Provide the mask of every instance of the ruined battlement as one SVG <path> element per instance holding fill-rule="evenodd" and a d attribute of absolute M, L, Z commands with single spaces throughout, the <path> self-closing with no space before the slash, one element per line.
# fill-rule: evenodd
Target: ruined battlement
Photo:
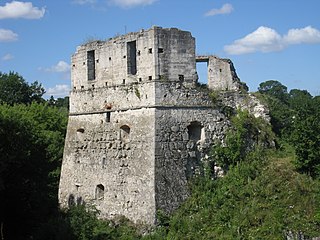
<path fill-rule="evenodd" d="M 76 52 L 72 57 L 72 88 L 75 90 L 82 90 L 101 87 L 144 82 L 157 79 L 169 79 L 172 81 L 178 80 L 191 81 L 195 81 L 196 68 L 194 60 L 195 58 L 195 41 L 190 32 L 182 31 L 175 28 L 165 29 L 158 27 L 153 27 L 150 29 L 128 34 L 109 39 L 108 41 L 93 41 L 78 47 Z"/>
<path fill-rule="evenodd" d="M 196 61 L 208 62 L 208 89 L 217 90 L 239 91 L 242 86 L 231 61 L 213 56 L 195 56 L 195 40 L 189 32 L 173 28 L 152 27 L 151 29 L 127 34 L 104 41 L 95 41 L 79 46 L 72 57 L 70 111 L 59 188 L 59 201 L 62 208 L 75 204 L 92 203 L 100 210 L 102 218 L 112 218 L 122 214 L 135 222 L 154 224 L 156 219 L 156 212 L 160 209 L 168 213 L 172 212 L 189 196 L 188 181 L 193 175 L 203 173 L 203 161 L 207 158 L 213 144 L 223 139 L 225 131 L 230 126 L 226 116 L 214 107 L 208 91 L 199 90 L 197 83 Z M 237 107 L 242 100 L 238 97 L 229 97 L 232 106 Z M 259 106 L 255 102 L 253 107 Z"/>

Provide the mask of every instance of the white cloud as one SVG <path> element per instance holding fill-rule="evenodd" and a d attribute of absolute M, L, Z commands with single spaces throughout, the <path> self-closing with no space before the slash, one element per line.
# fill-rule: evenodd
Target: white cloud
<path fill-rule="evenodd" d="M 96 0 L 74 0 L 73 3 L 76 4 L 83 5 L 88 4 L 92 4 L 96 3 Z"/>
<path fill-rule="evenodd" d="M 227 53 L 236 55 L 255 52 L 258 51 L 265 52 L 278 51 L 282 49 L 283 49 L 282 40 L 281 36 L 274 30 L 270 28 L 262 26 L 258 28 L 258 29 L 244 37 L 244 38 L 234 41 L 234 43 L 230 45 L 225 46 L 224 49 Z"/>
<path fill-rule="evenodd" d="M 286 35 L 284 37 L 284 41 L 288 44 L 300 44 L 305 43 L 309 44 L 316 43 L 320 43 L 320 31 L 316 29 L 311 27 L 312 26 L 307 26 L 307 27 L 300 29 L 290 29 Z"/>
<path fill-rule="evenodd" d="M 8 61 L 13 59 L 15 57 L 11 54 L 9 53 L 5 55 L 1 58 L 2 60 L 3 61 Z"/>
<path fill-rule="evenodd" d="M 51 68 L 46 68 L 43 70 L 50 72 L 54 72 L 65 73 L 70 71 L 70 66 L 67 62 L 63 61 L 59 61 L 56 65 L 49 67 Z M 39 69 L 42 70 L 42 68 Z"/>
<path fill-rule="evenodd" d="M 258 29 L 241 39 L 235 40 L 231 45 L 227 45 L 224 47 L 224 51 L 229 54 L 237 55 L 250 53 L 257 52 L 269 52 L 278 51 L 282 50 L 290 45 L 306 43 L 307 44 L 316 43 L 320 43 L 320 31 L 309 26 L 301 29 L 290 29 L 286 35 L 282 36 L 273 29 L 266 27 L 262 26 L 258 28 Z"/>
<path fill-rule="evenodd" d="M 42 8 L 34 7 L 31 2 L 12 1 L 11 3 L 7 3 L 3 6 L 0 6 L 0 19 L 13 18 L 38 19 L 44 17 L 45 12 L 45 8 Z"/>
<path fill-rule="evenodd" d="M 232 5 L 228 3 L 224 4 L 220 9 L 212 9 L 206 13 L 205 12 L 205 16 L 212 16 L 216 15 L 227 14 L 231 13 L 234 9 Z"/>
<path fill-rule="evenodd" d="M 51 97 L 51 95 L 55 97 L 56 96 L 64 96 L 69 95 L 70 87 L 69 85 L 63 84 L 59 84 L 55 86 L 56 87 L 46 89 L 46 95 L 50 95 Z"/>
<path fill-rule="evenodd" d="M 0 42 L 7 42 L 16 41 L 18 38 L 18 34 L 17 34 L 10 30 L 4 29 L 0 29 Z"/>
<path fill-rule="evenodd" d="M 110 3 L 121 7 L 126 8 L 133 7 L 141 5 L 149 5 L 153 4 L 153 3 L 158 0 L 109 0 Z"/>

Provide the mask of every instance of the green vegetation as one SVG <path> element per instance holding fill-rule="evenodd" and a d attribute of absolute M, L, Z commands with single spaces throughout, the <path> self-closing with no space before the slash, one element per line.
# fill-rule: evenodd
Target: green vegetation
<path fill-rule="evenodd" d="M 113 221 L 105 221 L 97 219 L 98 211 L 92 206 L 76 205 L 67 210 L 59 210 L 57 206 L 57 192 L 67 119 L 68 98 L 43 100 L 44 89 L 36 82 L 29 85 L 20 75 L 12 72 L 8 74 L 0 73 L 0 209 L 1 239 L 69 239 L 73 240 L 140 239 L 285 239 L 289 236 L 294 239 L 320 236 L 320 96 L 313 97 L 307 91 L 295 89 L 288 92 L 286 87 L 274 80 L 261 83 L 257 95 L 270 109 L 271 125 L 260 118 L 255 118 L 245 111 L 236 112 L 232 109 L 223 110 L 230 116 L 232 126 L 226 136 L 224 143 L 214 147 L 205 176 L 197 177 L 190 183 L 191 197 L 171 216 L 165 215 L 162 211 L 158 212 L 158 225 L 149 233 L 141 226 L 135 226 L 123 217 Z M 226 176 L 219 178 L 215 178 L 213 164 L 223 167 Z M 211 99 L 216 100 L 216 93 L 211 93 Z"/>

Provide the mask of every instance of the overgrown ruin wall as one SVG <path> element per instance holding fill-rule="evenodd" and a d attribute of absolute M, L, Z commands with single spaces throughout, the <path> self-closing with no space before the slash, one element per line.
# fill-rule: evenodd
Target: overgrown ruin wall
<path fill-rule="evenodd" d="M 195 174 L 203 172 L 203 162 L 208 156 L 212 144 L 218 140 L 222 140 L 229 123 L 226 117 L 214 106 L 207 90 L 201 90 L 197 85 L 195 41 L 189 32 L 179 30 L 175 28 L 166 29 L 154 27 L 149 30 L 131 33 L 104 41 L 95 41 L 80 46 L 72 57 L 72 90 L 70 96 L 70 112 L 59 189 L 59 200 L 61 207 L 68 207 L 74 204 L 88 203 L 93 204 L 101 211 L 101 217 L 109 219 L 122 214 L 135 222 L 155 224 L 157 209 L 172 212 L 189 196 L 188 181 Z M 225 85 L 218 84 L 219 88 L 229 85 L 234 87 L 239 85 L 233 66 L 225 65 L 226 61 L 214 58 L 215 66 L 223 65 L 224 75 L 219 73 L 219 82 L 226 81 Z M 214 89 L 214 79 L 210 78 L 211 83 L 210 87 Z"/>

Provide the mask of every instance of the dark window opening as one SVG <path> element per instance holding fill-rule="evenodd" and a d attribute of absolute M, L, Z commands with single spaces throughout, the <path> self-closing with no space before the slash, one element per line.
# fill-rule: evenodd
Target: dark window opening
<path fill-rule="evenodd" d="M 108 86 L 108 82 L 105 82 L 105 86 L 107 87 Z"/>
<path fill-rule="evenodd" d="M 138 56 L 142 55 L 141 54 L 140 50 L 138 50 L 137 53 Z"/>
<path fill-rule="evenodd" d="M 139 82 L 143 81 L 142 80 L 142 78 L 139 78 Z"/>
<path fill-rule="evenodd" d="M 126 58 L 125 54 L 123 57 L 124 58 Z"/>
<path fill-rule="evenodd" d="M 95 85 L 93 83 L 92 86 L 93 90 L 95 87 Z"/>
<path fill-rule="evenodd" d="M 151 80 L 152 80 L 152 76 L 149 76 L 148 79 Z"/>
<path fill-rule="evenodd" d="M 85 129 L 84 131 L 84 128 L 81 128 L 77 129 L 77 132 L 82 133 L 84 133 Z"/>
<path fill-rule="evenodd" d="M 84 86 L 81 86 L 82 91 L 84 88 Z"/>
<path fill-rule="evenodd" d="M 136 41 L 132 41 L 127 43 L 127 56 L 128 54 L 127 61 L 127 68 L 128 74 L 130 74 L 135 75 L 137 73 L 137 69 L 136 52 L 137 52 L 136 47 Z"/>
<path fill-rule="evenodd" d="M 76 87 L 73 87 L 74 90 L 76 90 Z"/>
<path fill-rule="evenodd" d="M 222 72 L 222 69 L 220 67 L 219 71 Z"/>
<path fill-rule="evenodd" d="M 107 112 L 106 115 L 106 122 L 110 122 L 111 118 L 111 112 Z"/>
<path fill-rule="evenodd" d="M 87 52 L 87 72 L 88 80 L 94 80 L 95 78 L 95 51 L 93 50 Z"/>
<path fill-rule="evenodd" d="M 163 53 L 164 52 L 163 48 L 158 48 L 158 53 Z"/>
<path fill-rule="evenodd" d="M 109 61 L 111 61 L 111 57 L 109 57 Z"/>
<path fill-rule="evenodd" d="M 184 75 L 178 75 L 179 81 L 183 81 L 184 79 Z"/>
<path fill-rule="evenodd" d="M 99 59 L 98 60 L 97 58 L 96 63 L 99 63 Z"/>
<path fill-rule="evenodd" d="M 125 79 L 123 79 L 122 83 L 124 86 L 125 82 Z"/>
<path fill-rule="evenodd" d="M 75 67 L 75 64 L 73 64 L 73 67 Z"/>
<path fill-rule="evenodd" d="M 193 123 L 192 121 L 188 127 L 187 126 L 188 130 L 189 140 L 198 141 L 201 139 L 201 135 L 202 127 L 200 122 L 194 121 Z"/>
<path fill-rule="evenodd" d="M 152 48 L 149 48 L 148 51 L 151 55 L 152 52 Z"/>
<path fill-rule="evenodd" d="M 130 132 L 130 127 L 128 125 L 124 125 L 120 127 L 120 134 L 121 140 L 128 140 Z"/>
<path fill-rule="evenodd" d="M 99 200 L 103 200 L 104 198 L 104 193 L 105 189 L 103 185 L 101 184 L 100 184 L 96 186 L 96 190 L 95 195 L 96 193 L 96 199 Z"/>

